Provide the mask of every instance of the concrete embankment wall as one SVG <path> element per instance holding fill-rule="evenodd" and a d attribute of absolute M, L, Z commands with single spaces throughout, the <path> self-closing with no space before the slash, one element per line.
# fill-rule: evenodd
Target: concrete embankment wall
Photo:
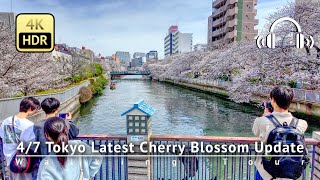
<path fill-rule="evenodd" d="M 89 85 L 89 81 L 87 81 L 77 86 L 67 90 L 66 91 L 52 94 L 33 96 L 34 97 L 40 101 L 40 103 L 46 98 L 51 97 L 55 98 L 59 100 L 61 104 L 59 110 L 59 112 L 63 113 L 72 112 L 73 114 L 77 112 L 77 111 L 80 107 L 79 96 L 79 91 L 81 87 Z M 19 98 L 14 98 L 0 99 L 0 123 L 6 118 L 13 115 L 17 114 L 19 110 L 19 107 L 21 100 L 26 97 L 17 97 Z M 44 119 L 45 115 L 43 111 L 40 111 L 32 117 L 28 118 L 31 120 L 35 122 L 39 121 L 43 119 Z"/>
<path fill-rule="evenodd" d="M 227 90 L 223 87 L 221 87 L 210 85 L 190 84 L 191 83 L 176 82 L 168 80 L 161 81 L 164 82 L 184 87 L 190 89 L 207 93 L 213 94 L 227 99 L 229 98 Z M 320 105 L 319 103 L 315 103 L 297 100 L 294 100 L 290 107 L 290 111 L 292 112 L 296 112 L 308 115 L 320 116 Z M 268 96 L 269 95 L 257 94 L 255 95 L 254 95 L 252 99 L 253 99 L 251 103 L 254 104 L 260 103 L 265 100 Z"/>

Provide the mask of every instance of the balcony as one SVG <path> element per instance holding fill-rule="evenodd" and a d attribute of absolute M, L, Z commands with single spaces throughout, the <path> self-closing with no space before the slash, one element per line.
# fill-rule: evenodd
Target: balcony
<path fill-rule="evenodd" d="M 221 25 L 223 22 L 224 24 L 224 18 L 220 18 L 212 22 L 212 27 L 215 27 Z"/>
<path fill-rule="evenodd" d="M 236 8 L 228 9 L 225 16 L 226 17 L 228 17 L 238 14 L 238 7 L 234 7 Z"/>
<path fill-rule="evenodd" d="M 237 26 L 237 21 L 238 23 L 237 19 L 232 19 L 234 20 L 227 21 L 226 26 L 226 28 L 231 28 L 235 26 Z"/>
<path fill-rule="evenodd" d="M 235 36 L 236 38 L 237 34 L 237 30 L 236 30 L 226 33 L 225 39 L 234 39 Z"/>
<path fill-rule="evenodd" d="M 214 37 L 220 35 L 224 33 L 224 28 L 222 28 L 218 30 L 212 32 L 212 37 Z"/>
<path fill-rule="evenodd" d="M 224 39 L 223 38 L 218 40 L 212 41 L 212 45 L 218 45 L 223 43 L 224 41 Z"/>
<path fill-rule="evenodd" d="M 212 7 L 215 8 L 219 7 L 219 5 L 223 3 L 225 0 L 217 0 L 213 1 Z"/>
<path fill-rule="evenodd" d="M 216 9 L 214 12 L 213 10 L 212 17 L 216 17 L 223 13 L 225 10 L 224 8 L 218 8 L 220 9 Z"/>
<path fill-rule="evenodd" d="M 231 5 L 236 3 L 237 2 L 239 1 L 237 0 L 227 0 L 226 5 Z"/>

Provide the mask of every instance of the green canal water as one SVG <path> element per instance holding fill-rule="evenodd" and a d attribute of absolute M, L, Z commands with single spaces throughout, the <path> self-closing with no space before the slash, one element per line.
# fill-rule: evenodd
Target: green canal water
<path fill-rule="evenodd" d="M 85 105 L 81 106 L 80 113 L 75 122 L 80 129 L 80 134 L 126 134 L 126 126 L 125 117 L 121 117 L 122 113 L 131 108 L 134 103 L 141 99 L 143 99 L 156 109 L 152 123 L 152 128 L 153 134 L 192 135 L 217 136 L 253 136 L 251 128 L 255 118 L 262 114 L 262 110 L 251 106 L 238 104 L 215 96 L 182 88 L 169 84 L 139 79 L 135 80 L 131 79 L 123 79 L 116 82 L 117 86 L 115 90 L 106 89 L 102 95 L 93 99 Z M 319 124 L 309 124 L 307 135 L 309 138 L 314 130 L 320 130 Z"/>

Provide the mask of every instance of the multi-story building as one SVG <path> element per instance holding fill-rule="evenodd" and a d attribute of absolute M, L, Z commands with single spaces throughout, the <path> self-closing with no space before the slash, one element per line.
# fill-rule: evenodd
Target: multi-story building
<path fill-rule="evenodd" d="M 55 45 L 54 49 L 59 52 L 61 52 L 67 54 L 72 54 L 72 52 L 68 45 L 64 44 L 55 44 Z"/>
<path fill-rule="evenodd" d="M 130 53 L 128 52 L 121 51 L 117 51 L 115 55 L 115 57 L 120 59 L 122 65 L 127 66 L 125 67 L 129 67 L 130 65 L 130 58 L 131 60 L 130 55 Z"/>
<path fill-rule="evenodd" d="M 212 4 L 213 10 L 212 15 L 208 19 L 208 46 L 212 46 L 246 40 L 254 40 L 254 37 L 259 33 L 255 28 L 259 21 L 255 18 L 257 14 L 256 6 L 257 4 L 257 0 L 214 0 Z"/>
<path fill-rule="evenodd" d="M 146 57 L 146 53 L 139 52 L 135 52 L 133 55 L 134 60 L 136 58 L 142 57 Z"/>
<path fill-rule="evenodd" d="M 168 33 L 164 40 L 164 44 L 165 54 L 166 57 L 171 55 L 174 54 L 178 53 L 191 52 L 192 50 L 192 33 L 183 33 L 179 32 L 178 27 L 179 26 L 171 26 L 168 31 Z"/>
<path fill-rule="evenodd" d="M 153 59 L 158 60 L 158 52 L 154 50 L 153 51 L 149 51 L 146 55 L 146 61 L 151 60 Z"/>
<path fill-rule="evenodd" d="M 143 58 L 141 57 L 136 58 L 132 59 L 131 64 L 131 68 L 137 67 L 141 67 L 143 64 Z"/>
<path fill-rule="evenodd" d="M 81 47 L 83 48 L 80 50 L 81 55 L 87 58 L 91 61 L 93 61 L 95 58 L 94 52 L 92 50 L 88 49 L 85 48 L 85 47 Z"/>
<path fill-rule="evenodd" d="M 5 28 L 3 29 L 7 28 L 11 30 L 11 31 L 15 31 L 15 14 L 11 12 L 0 12 L 0 28 Z"/>
<path fill-rule="evenodd" d="M 206 51 L 207 49 L 207 44 L 198 44 L 194 45 L 194 51 Z"/>

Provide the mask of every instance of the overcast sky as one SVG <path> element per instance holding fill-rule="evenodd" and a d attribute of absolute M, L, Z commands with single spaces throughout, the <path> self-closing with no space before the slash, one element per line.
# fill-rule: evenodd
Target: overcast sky
<path fill-rule="evenodd" d="M 17 13 L 46 12 L 52 13 L 55 17 L 56 27 L 56 43 L 66 43 L 70 46 L 74 46 L 79 47 L 84 46 L 93 50 L 96 54 L 100 53 L 106 56 L 112 55 L 116 51 L 129 51 L 132 57 L 134 52 L 147 52 L 151 50 L 157 50 L 162 59 L 164 53 L 163 42 L 168 29 L 172 25 L 178 24 L 180 32 L 193 33 L 193 40 L 194 44 L 207 42 L 207 22 L 208 16 L 212 13 L 211 0 L 89 0 L 13 0 L 13 12 Z M 264 18 L 270 13 L 286 4 L 287 0 L 258 0 L 258 18 L 260 22 L 258 29 L 261 29 L 265 21 Z M 7 12 L 11 11 L 11 5 L 10 0 L 0 0 L 0 12 Z"/>

